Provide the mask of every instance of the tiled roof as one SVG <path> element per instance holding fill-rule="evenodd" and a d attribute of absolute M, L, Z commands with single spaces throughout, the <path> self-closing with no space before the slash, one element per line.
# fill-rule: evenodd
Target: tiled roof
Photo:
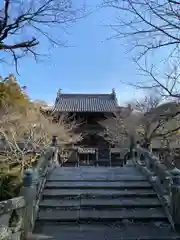
<path fill-rule="evenodd" d="M 180 111 L 180 104 L 176 102 L 168 102 L 163 104 L 162 104 L 155 108 L 151 109 L 151 111 L 147 114 L 151 114 L 154 113 L 158 116 L 165 116 L 163 115 L 167 116 L 169 115 L 169 116 L 173 115 L 172 116 L 176 114 L 176 113 Z"/>
<path fill-rule="evenodd" d="M 111 94 L 60 94 L 57 98 L 55 104 L 54 111 L 63 112 L 114 112 L 116 109 L 118 105 L 117 104 L 116 98 Z"/>

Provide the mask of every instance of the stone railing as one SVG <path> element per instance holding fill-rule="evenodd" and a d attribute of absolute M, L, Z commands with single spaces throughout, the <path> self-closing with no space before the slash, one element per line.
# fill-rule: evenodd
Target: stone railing
<path fill-rule="evenodd" d="M 167 166 L 160 161 L 159 158 L 154 155 L 146 149 L 141 148 L 139 147 L 134 151 L 134 155 L 133 160 L 134 161 L 136 165 L 147 178 L 152 185 L 157 194 L 159 198 L 159 199 L 163 205 L 169 220 L 174 228 L 178 228 L 180 225 L 180 170 L 176 168 L 172 163 Z"/>
<path fill-rule="evenodd" d="M 35 168 L 31 168 L 26 170 L 24 174 L 23 185 L 20 191 L 20 196 L 15 198 L 0 202 L 0 240 L 24 240 L 33 230 L 35 222 L 42 191 L 48 174 L 54 166 L 58 164 L 57 161 L 57 157 L 58 151 L 54 145 L 45 150 L 39 160 Z"/>

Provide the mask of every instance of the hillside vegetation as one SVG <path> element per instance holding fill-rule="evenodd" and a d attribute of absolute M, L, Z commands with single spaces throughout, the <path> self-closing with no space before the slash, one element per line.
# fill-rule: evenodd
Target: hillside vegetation
<path fill-rule="evenodd" d="M 77 126 L 73 123 L 67 124 L 66 118 L 62 116 L 59 121 L 55 121 L 53 116 L 49 115 L 42 111 L 41 107 L 46 105 L 45 103 L 40 101 L 31 101 L 30 97 L 27 95 L 25 87 L 21 87 L 15 77 L 11 74 L 6 79 L 1 79 L 0 86 L 0 192 L 1 200 L 16 196 L 21 185 L 23 174 L 25 169 L 32 166 L 32 163 L 37 162 L 43 149 L 50 145 L 52 140 L 52 136 L 57 136 L 58 146 L 62 147 L 66 144 L 72 144 L 80 139 L 80 135 L 74 134 L 74 128 Z"/>

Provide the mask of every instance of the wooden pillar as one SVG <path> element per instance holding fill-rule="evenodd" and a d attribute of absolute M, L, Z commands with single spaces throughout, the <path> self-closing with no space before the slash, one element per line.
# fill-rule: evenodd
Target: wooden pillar
<path fill-rule="evenodd" d="M 174 168 L 171 172 L 172 176 L 172 180 L 171 193 L 171 212 L 172 216 L 175 226 L 176 229 L 179 229 L 180 225 L 180 170 L 176 168 Z"/>
<path fill-rule="evenodd" d="M 98 163 L 98 149 L 96 149 L 96 166 L 100 165 Z"/>
<path fill-rule="evenodd" d="M 89 165 L 90 164 L 89 159 L 89 153 L 87 153 L 87 164 Z"/>
<path fill-rule="evenodd" d="M 75 150 L 76 160 L 76 166 L 78 166 L 78 152 L 79 151 Z"/>
<path fill-rule="evenodd" d="M 111 161 L 111 148 L 109 146 L 109 158 L 110 168 L 112 164 Z"/>
<path fill-rule="evenodd" d="M 133 155 L 133 150 L 135 146 L 135 143 L 134 136 L 130 136 L 130 146 L 129 147 L 130 159 L 132 159 Z"/>
<path fill-rule="evenodd" d="M 79 168 L 79 163 L 80 159 L 79 158 L 79 153 L 77 149 L 77 165 Z"/>

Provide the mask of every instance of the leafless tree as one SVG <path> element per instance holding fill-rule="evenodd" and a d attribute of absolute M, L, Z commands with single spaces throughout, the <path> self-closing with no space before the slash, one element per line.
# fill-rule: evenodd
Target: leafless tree
<path fill-rule="evenodd" d="M 10 53 L 16 66 L 16 68 L 19 59 L 29 53 L 30 53 L 37 59 L 38 53 L 34 50 L 40 42 L 44 40 L 48 40 L 52 45 L 64 46 L 65 42 L 62 38 L 63 33 L 67 30 L 68 25 L 75 22 L 78 19 L 84 17 L 84 5 L 71 0 L 41 0 L 37 1 L 33 0 L 12 0 L 4 0 L 0 5 L 0 48 L 2 59 L 3 61 L 3 54 Z"/>
<path fill-rule="evenodd" d="M 166 47 L 171 50 L 171 54 L 179 54 L 180 38 L 180 6 L 179 1 L 169 0 L 161 0 L 163 1 L 154 0 L 150 1 L 146 0 L 104 0 L 102 5 L 114 8 L 119 14 L 116 23 L 110 25 L 115 32 L 114 36 L 111 37 L 118 39 L 124 38 L 130 38 L 131 47 L 140 48 L 140 54 L 138 57 L 138 59 L 145 55 L 149 52 Z"/>
<path fill-rule="evenodd" d="M 167 139 L 174 137 L 177 133 L 180 128 L 179 120 L 176 116 L 177 112 L 176 104 L 170 102 L 170 103 L 163 104 L 161 96 L 156 93 L 152 92 L 148 92 L 145 97 L 133 103 L 134 109 L 130 111 L 128 115 L 124 115 L 115 113 L 115 118 L 110 118 L 100 123 L 102 125 L 105 127 L 104 135 L 107 140 L 112 143 L 121 147 L 126 147 L 130 145 L 130 140 L 136 141 L 141 140 L 149 145 L 153 141 L 151 140 L 157 139 L 157 141 L 165 143 Z"/>
<path fill-rule="evenodd" d="M 132 113 L 132 109 L 126 108 L 125 107 L 125 111 L 123 110 L 119 112 L 114 112 L 114 117 L 110 117 L 105 120 L 100 122 L 100 123 L 104 128 L 105 130 L 103 134 L 103 137 L 111 143 L 117 145 L 115 146 L 123 147 L 127 147 L 129 144 L 129 140 L 131 136 L 135 137 L 136 131 L 137 117 L 138 116 Z"/>
<path fill-rule="evenodd" d="M 179 106 L 174 102 L 162 102 L 162 96 L 154 94 L 156 95 L 150 95 L 141 100 L 136 103 L 137 108 L 142 114 L 140 115 L 139 122 L 138 131 L 137 131 L 139 138 L 144 140 L 143 141 L 148 148 L 152 144 L 155 148 L 160 149 L 164 152 L 163 148 L 169 151 L 173 150 L 177 147 L 179 140 L 180 120 L 178 112 Z"/>
<path fill-rule="evenodd" d="M 149 96 L 145 96 L 144 99 L 138 100 L 136 102 L 136 110 L 140 112 L 139 116 L 138 125 L 138 132 L 139 136 L 143 139 L 145 139 L 150 142 L 159 129 L 162 128 L 163 124 L 164 124 L 164 120 L 161 119 L 159 115 L 159 111 L 157 109 L 161 102 L 161 98 L 157 95 L 150 94 Z"/>
<path fill-rule="evenodd" d="M 180 98 L 180 61 L 178 64 L 178 60 L 169 66 L 169 68 L 166 64 L 165 69 L 160 70 L 153 64 L 152 63 L 150 67 L 149 65 L 145 63 L 143 67 L 143 65 L 136 62 L 139 69 L 141 73 L 140 81 L 138 81 L 135 83 L 127 83 L 134 87 L 138 89 L 151 90 L 156 91 L 162 98 L 172 100 L 178 102 Z"/>
<path fill-rule="evenodd" d="M 0 162 L 0 164 L 7 167 L 11 165 L 15 164 L 19 165 L 22 173 L 25 167 L 30 166 L 34 160 L 35 161 L 37 156 L 36 153 L 37 152 L 41 153 L 45 148 L 51 144 L 52 136 L 57 136 L 58 145 L 62 147 L 66 144 L 71 144 L 75 143 L 81 139 L 81 134 L 75 134 L 73 130 L 76 128 L 75 123 L 70 123 L 66 124 L 66 119 L 62 116 L 59 122 L 55 123 L 52 116 L 47 117 L 43 115 L 39 110 L 39 105 L 37 106 L 32 104 L 29 108 L 25 115 L 20 112 L 7 114 L 1 117 L 0 126 L 0 133 L 3 137 L 5 141 L 6 146 L 6 150 L 4 154 L 3 161 Z M 29 151 L 36 154 L 34 155 L 28 155 Z M 22 148 L 20 145 L 21 142 Z"/>
<path fill-rule="evenodd" d="M 139 52 L 134 59 L 142 75 L 140 82 L 131 84 L 138 88 L 151 89 L 156 89 L 164 97 L 172 97 L 176 100 L 180 98 L 180 75 L 180 20 L 180 5 L 179 1 L 173 0 L 150 0 L 152 1 L 144 0 L 103 0 L 103 6 L 111 7 L 116 10 L 118 15 L 116 22 L 110 25 L 115 32 L 112 38 L 119 39 L 124 38 L 128 39 L 128 43 L 132 50 L 136 48 Z M 159 62 L 154 63 L 158 54 L 151 60 L 149 53 L 162 53 L 163 62 L 162 66 Z M 162 52 L 158 50 L 165 50 Z M 141 61 L 145 59 L 145 62 Z"/>

